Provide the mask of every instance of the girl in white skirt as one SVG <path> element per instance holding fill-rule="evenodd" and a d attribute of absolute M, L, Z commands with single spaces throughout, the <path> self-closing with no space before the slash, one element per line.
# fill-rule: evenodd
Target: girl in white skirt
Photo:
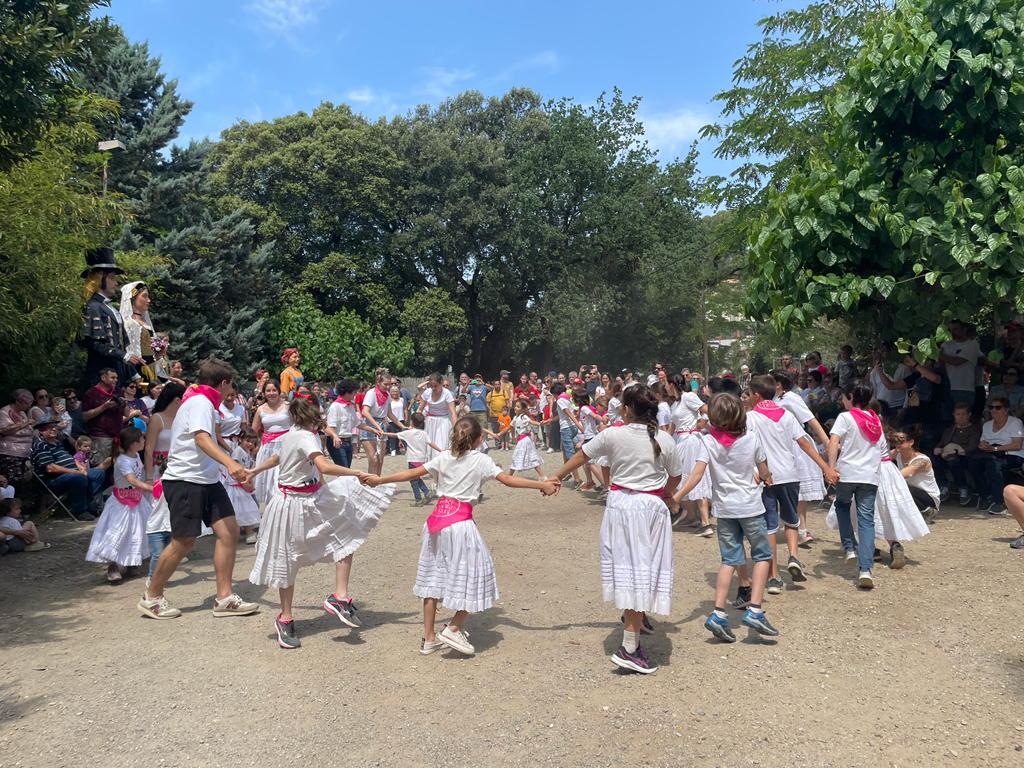
<path fill-rule="evenodd" d="M 579 419 L 583 427 L 581 445 L 585 445 L 596 437 L 606 424 L 606 417 L 600 413 L 596 407 L 585 401 L 579 404 Z M 579 489 L 582 491 L 603 490 L 604 486 L 594 484 L 594 478 L 591 468 L 591 462 L 587 461 L 583 466 L 587 482 Z"/>
<path fill-rule="evenodd" d="M 686 383 L 683 377 L 677 374 L 671 377 L 669 383 L 675 390 L 678 398 L 671 406 L 671 430 L 676 445 L 674 449 L 681 464 L 683 475 L 688 476 L 692 473 L 701 446 L 699 435 L 706 421 L 707 407 L 701 399 Z M 698 484 L 681 500 L 685 511 L 684 518 L 692 518 L 696 523 L 699 512 L 700 535 L 705 538 L 710 538 L 715 534 L 710 524 L 710 499 L 712 491 L 710 477 L 706 472 Z"/>
<path fill-rule="evenodd" d="M 443 379 L 438 372 L 430 375 L 427 382 L 421 385 L 423 389 L 420 398 L 426 420 L 426 431 L 430 443 L 439 446 L 448 446 L 451 442 L 451 431 L 456 419 L 454 397 L 450 390 L 443 386 Z M 432 459 L 439 452 L 429 449 L 427 455 L 428 459 Z"/>
<path fill-rule="evenodd" d="M 509 487 L 536 489 L 546 496 L 558 493 L 558 485 L 550 481 L 534 481 L 506 473 L 478 448 L 485 438 L 480 424 L 470 416 L 458 419 L 452 431 L 451 450 L 439 453 L 422 466 L 381 477 L 370 477 L 366 482 L 370 486 L 408 481 L 430 474 L 437 482 L 439 498 L 436 506 L 424 526 L 414 594 L 423 600 L 424 631 L 419 653 L 426 655 L 447 647 L 466 655 L 473 655 L 475 651 L 462 628 L 469 614 L 488 609 L 498 597 L 493 561 L 473 519 L 473 503 L 477 500 L 482 483 L 493 478 Z M 438 602 L 456 613 L 440 632 L 434 632 Z"/>
<path fill-rule="evenodd" d="M 151 510 L 147 524 L 147 538 L 150 555 L 148 577 L 152 577 L 161 553 L 171 541 L 171 531 L 169 509 L 166 497 L 157 488 L 167 463 L 171 442 L 173 422 L 186 390 L 180 383 L 168 382 L 164 387 L 154 405 L 145 437 L 145 448 L 144 455 L 145 477 L 155 488 L 150 498 Z"/>
<path fill-rule="evenodd" d="M 657 428 L 657 401 L 650 389 L 641 383 L 625 389 L 623 396 L 624 426 L 603 431 L 585 445 L 553 475 L 559 481 L 589 459 L 607 458 L 612 479 L 600 532 L 600 565 L 604 599 L 623 612 L 624 627 L 622 644 L 610 660 L 618 667 L 646 674 L 658 670 L 639 643 L 639 633 L 652 631 L 645 614 L 649 612 L 666 615 L 670 612 L 673 576 L 672 533 L 669 510 L 663 498 L 671 498 L 680 480 L 682 466 L 671 437 Z"/>
<path fill-rule="evenodd" d="M 242 536 L 247 544 L 256 544 L 256 529 L 260 523 L 260 511 L 253 494 L 253 487 L 250 483 L 241 484 L 236 482 L 222 469 L 221 482 L 226 488 Z M 230 457 L 247 469 L 254 467 L 254 458 L 257 442 L 255 433 L 247 427 L 243 427 L 237 434 L 237 441 L 230 441 Z"/>
<path fill-rule="evenodd" d="M 285 435 L 292 425 L 289 415 L 288 402 L 281 395 L 278 384 L 271 380 L 265 385 L 264 392 L 266 402 L 258 408 L 253 417 L 252 428 L 262 443 L 255 460 L 256 465 L 261 465 L 277 454 L 280 448 L 279 439 Z M 268 471 L 256 477 L 254 485 L 256 499 L 259 505 L 264 506 L 270 501 L 277 484 L 277 466 L 275 465 Z"/>
<path fill-rule="evenodd" d="M 348 589 L 353 553 L 361 546 L 390 502 L 393 485 L 377 490 L 363 487 L 356 478 L 365 479 L 368 475 L 333 463 L 325 453 L 318 432 L 324 423 L 318 407 L 305 398 L 295 397 L 287 407 L 293 426 L 279 440 L 280 450 L 250 472 L 253 476 L 277 467 L 277 485 L 263 516 L 254 564 L 249 579 L 252 583 L 278 588 L 282 610 L 274 622 L 279 646 L 288 650 L 300 647 L 292 613 L 295 578 L 300 567 L 318 562 L 335 562 L 336 589 L 323 602 L 324 609 L 352 628 L 360 626 Z M 321 483 L 321 476 L 337 478 L 327 483 Z"/>
<path fill-rule="evenodd" d="M 547 480 L 543 470 L 543 461 L 540 456 L 534 441 L 533 427 L 540 427 L 541 423 L 530 418 L 527 412 L 529 405 L 528 401 L 524 399 L 518 399 L 513 403 L 514 415 L 511 421 L 505 428 L 494 434 L 496 439 L 511 430 L 516 441 L 511 460 L 509 474 L 513 475 L 518 471 L 523 471 L 534 469 L 540 480 Z"/>
<path fill-rule="evenodd" d="M 147 535 L 147 523 L 151 508 L 148 494 L 152 494 L 153 486 L 145 481 L 145 471 L 139 453 L 144 447 L 144 436 L 136 427 L 127 427 L 121 431 L 119 438 L 122 452 L 114 461 L 114 486 L 94 531 L 86 556 L 86 561 L 107 564 L 107 581 L 114 583 L 121 581 L 125 567 L 140 565 L 149 554 Z"/>

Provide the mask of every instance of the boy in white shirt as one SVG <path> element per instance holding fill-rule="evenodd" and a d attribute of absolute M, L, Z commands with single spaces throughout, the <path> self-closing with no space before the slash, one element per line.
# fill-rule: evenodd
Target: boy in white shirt
<path fill-rule="evenodd" d="M 173 422 L 171 443 L 166 469 L 161 477 L 162 492 L 167 495 L 172 539 L 161 555 L 146 591 L 137 606 L 141 613 L 153 619 L 171 619 L 181 615 L 181 611 L 170 606 L 163 593 L 167 581 L 193 546 L 204 522 L 213 529 L 217 537 L 214 556 L 217 592 L 213 610 L 215 616 L 248 615 L 259 611 L 258 604 L 245 602 L 232 591 L 232 577 L 239 531 L 227 491 L 220 481 L 221 465 L 237 483 L 247 483 L 251 475 L 217 443 L 218 409 L 224 397 L 233 390 L 236 371 L 227 363 L 211 358 L 200 366 L 197 384 L 188 388 Z"/>
<path fill-rule="evenodd" d="M 327 449 L 332 461 L 340 466 L 351 467 L 353 446 L 353 435 L 358 432 L 357 427 L 360 420 L 354 400 L 359 385 L 355 381 L 347 379 L 337 382 L 337 397 L 330 405 L 327 411 L 326 420 Z"/>
<path fill-rule="evenodd" d="M 407 464 L 409 469 L 419 468 L 428 460 L 427 451 L 428 447 L 440 454 L 444 449 L 431 442 L 424 428 L 425 424 L 425 418 L 421 412 L 415 412 L 410 417 L 411 429 L 395 432 L 395 437 L 405 443 Z M 427 503 L 430 499 L 431 493 L 422 478 L 418 477 L 409 481 L 415 496 L 413 506 L 420 506 Z"/>

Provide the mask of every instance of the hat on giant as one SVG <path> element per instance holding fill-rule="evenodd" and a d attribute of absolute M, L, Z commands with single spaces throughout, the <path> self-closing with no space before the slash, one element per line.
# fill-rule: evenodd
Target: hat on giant
<path fill-rule="evenodd" d="M 125 271 L 116 265 L 115 260 L 114 252 L 112 248 L 105 246 L 87 251 L 86 256 L 87 267 L 81 274 L 81 278 L 87 278 L 91 272 L 99 270 L 110 271 L 121 274 Z"/>

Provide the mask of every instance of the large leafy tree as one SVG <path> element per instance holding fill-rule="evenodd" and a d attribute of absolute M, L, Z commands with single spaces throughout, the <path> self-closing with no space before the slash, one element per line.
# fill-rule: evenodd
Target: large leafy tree
<path fill-rule="evenodd" d="M 943 308 L 964 315 L 1006 300 L 1024 309 L 1024 249 L 1021 244 L 1024 233 L 1024 11 L 1015 0 L 899 0 L 894 12 L 870 25 L 846 77 L 827 102 L 836 125 L 825 134 L 825 150 L 813 153 L 791 176 L 785 189 L 775 193 L 753 239 L 752 263 L 757 275 L 750 285 L 750 308 L 757 316 L 772 317 L 779 326 L 858 311 L 891 338 L 904 334 L 918 339 L 922 354 L 935 354 L 936 323 Z"/>

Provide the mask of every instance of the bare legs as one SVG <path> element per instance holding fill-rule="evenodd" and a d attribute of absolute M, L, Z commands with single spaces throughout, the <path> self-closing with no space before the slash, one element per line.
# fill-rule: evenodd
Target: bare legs
<path fill-rule="evenodd" d="M 423 598 L 423 605 L 424 639 L 428 642 L 433 642 L 436 638 L 435 628 L 438 603 L 438 598 Z M 469 614 L 464 609 L 456 612 L 447 625 L 455 631 L 461 631 L 464 623 Z"/>
<path fill-rule="evenodd" d="M 336 581 L 335 594 L 339 599 L 349 599 L 349 581 L 354 557 L 350 555 L 340 561 L 336 562 L 336 570 L 335 577 Z"/>
<path fill-rule="evenodd" d="M 170 543 L 166 546 L 161 554 L 150 581 L 150 585 L 146 593 L 148 598 L 159 598 L 163 596 L 166 583 L 176 570 L 182 560 L 192 549 L 196 539 L 192 538 L 172 538 Z"/>
<path fill-rule="evenodd" d="M 360 442 L 366 454 L 367 462 L 367 472 L 370 474 L 380 474 L 383 466 L 383 452 L 378 449 L 378 442 L 375 440 L 364 440 Z"/>

